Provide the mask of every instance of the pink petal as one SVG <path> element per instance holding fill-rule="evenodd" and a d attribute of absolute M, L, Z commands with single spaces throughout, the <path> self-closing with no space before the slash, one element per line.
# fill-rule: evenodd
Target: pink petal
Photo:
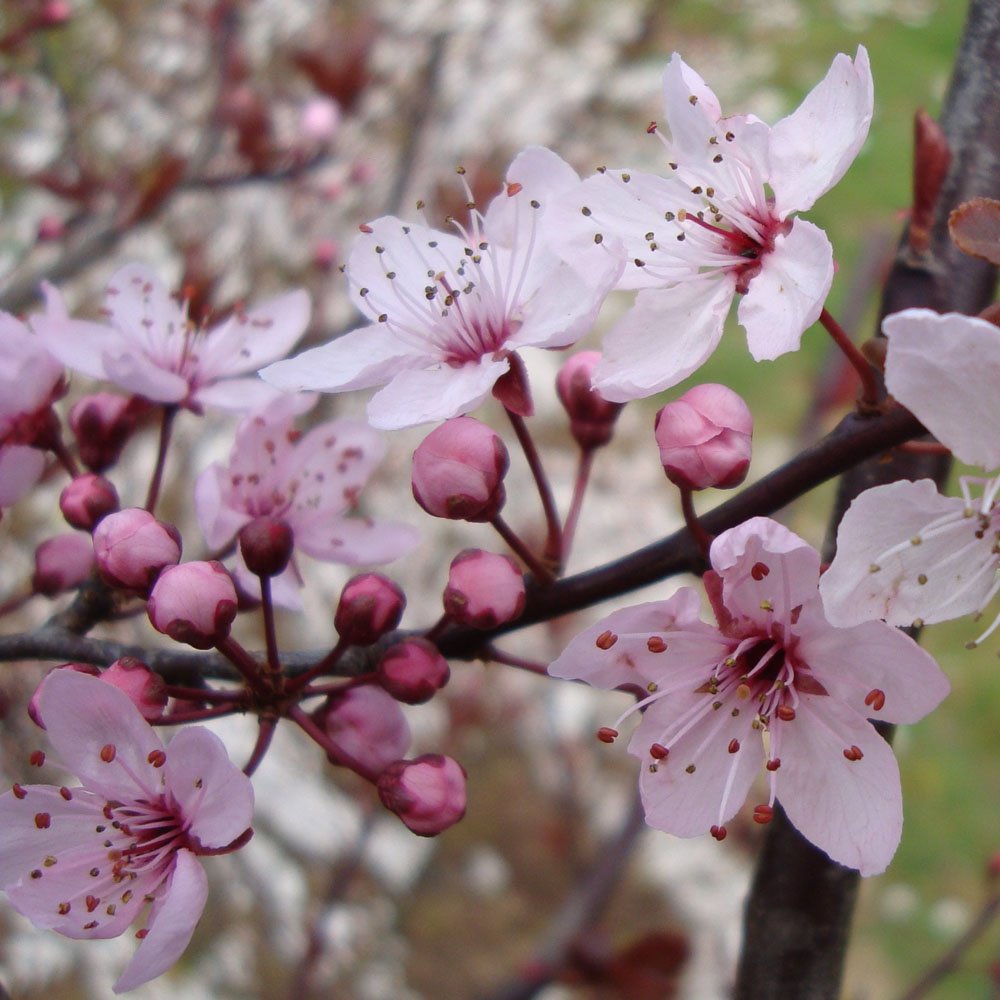
<path fill-rule="evenodd" d="M 671 696 L 657 703 L 647 710 L 630 743 L 629 751 L 645 761 L 639 777 L 647 824 L 680 837 L 696 836 L 708 832 L 713 825 L 722 825 L 740 809 L 764 761 L 763 746 L 759 734 L 751 728 L 755 713 L 746 709 L 734 717 L 735 698 L 714 711 L 709 707 L 714 696 L 706 692 Z M 700 706 L 705 706 L 709 714 L 677 740 L 668 740 L 664 734 L 681 718 Z M 653 742 L 669 745 L 669 758 L 656 763 L 655 771 L 648 766 L 653 763 L 648 751 Z M 734 739 L 739 750 L 730 752 Z"/>
<path fill-rule="evenodd" d="M 509 369 L 508 361 L 483 358 L 477 363 L 468 363 L 455 367 L 443 364 L 434 369 L 403 371 L 369 401 L 367 410 L 369 421 L 373 427 L 389 430 L 442 420 L 465 414 L 479 406 L 489 395 L 498 378 Z"/>
<path fill-rule="evenodd" d="M 750 281 L 748 293 L 741 300 L 738 309 L 739 322 L 746 330 L 749 350 L 756 361 L 771 360 L 785 353 L 799 349 L 802 333 L 819 318 L 831 286 L 834 272 L 832 247 L 824 232 L 809 222 L 797 219 L 787 235 L 776 236 L 775 249 L 763 257 L 761 271 Z"/>
<path fill-rule="evenodd" d="M 427 273 L 444 271 L 450 275 L 465 258 L 465 241 L 452 234 L 431 229 L 419 223 L 406 222 L 393 216 L 384 216 L 369 223 L 355 239 L 346 266 L 352 297 L 359 311 L 371 321 L 383 313 L 411 328 L 423 331 L 439 322 L 440 310 L 438 302 L 425 299 L 424 290 L 432 282 Z"/>
<path fill-rule="evenodd" d="M 187 727 L 178 732 L 168 744 L 165 768 L 166 785 L 182 809 L 188 825 L 188 833 L 204 847 L 211 849 L 225 847 L 246 831 L 252 822 L 254 801 L 252 784 L 249 779 L 230 759 L 223 743 L 215 734 L 202 727 Z"/>
<path fill-rule="evenodd" d="M 532 224 L 532 216 L 537 219 L 554 198 L 578 186 L 581 180 L 574 169 L 554 152 L 542 146 L 529 146 L 516 156 L 509 167 L 506 176 L 506 184 L 519 186 L 516 194 L 508 195 L 505 190 L 495 197 L 486 211 L 484 227 L 491 241 L 509 248 L 526 237 Z M 536 208 L 530 204 L 536 201 L 540 207 Z"/>
<path fill-rule="evenodd" d="M 411 552 L 421 541 L 420 532 L 412 526 L 400 523 L 356 518 L 334 518 L 327 515 L 313 518 L 302 526 L 296 525 L 296 543 L 303 552 L 317 559 L 333 561 L 351 566 L 376 565 L 390 562 Z"/>
<path fill-rule="evenodd" d="M 176 855 L 173 872 L 169 884 L 159 894 L 151 914 L 148 933 L 113 988 L 115 993 L 127 992 L 159 976 L 173 965 L 187 948 L 207 901 L 208 885 L 204 870 L 195 856 L 187 850 L 179 850 Z"/>
<path fill-rule="evenodd" d="M 709 140 L 718 136 L 717 124 L 721 115 L 721 109 L 717 98 L 698 73 L 689 67 L 678 54 L 674 52 L 665 70 L 663 80 L 663 91 L 666 122 L 674 154 L 685 153 L 685 162 L 681 164 L 682 168 L 700 168 L 708 164 L 716 153 Z"/>
<path fill-rule="evenodd" d="M 759 624 L 764 630 L 773 621 L 780 622 L 787 628 L 796 608 L 818 600 L 819 553 L 795 534 L 769 518 L 754 518 L 718 536 L 711 548 L 711 564 L 724 581 L 723 601 L 728 612 L 735 617 Z"/>
<path fill-rule="evenodd" d="M 216 462 L 204 470 L 196 480 L 194 494 L 196 516 L 207 545 L 211 550 L 217 550 L 228 544 L 242 527 L 251 520 L 250 514 L 241 509 L 230 506 L 226 503 L 231 474 L 230 470 Z"/>
<path fill-rule="evenodd" d="M 235 315 L 221 325 L 204 334 L 204 343 L 200 352 L 200 367 L 204 380 L 239 375 L 256 370 L 268 363 L 284 358 L 304 334 L 309 323 L 311 308 L 309 296 L 304 290 L 296 290 L 282 295 L 244 313 Z"/>
<path fill-rule="evenodd" d="M 664 289 L 647 289 L 638 293 L 634 306 L 603 340 L 603 359 L 595 371 L 594 385 L 608 401 L 623 402 L 651 395 L 675 385 L 699 368 L 715 349 L 721 337 L 724 323 L 734 292 L 734 278 L 721 274 Z"/>
<path fill-rule="evenodd" d="M 891 624 L 907 626 L 920 619 L 928 623 L 949 620 L 978 610 L 992 592 L 998 560 L 993 551 L 992 531 L 978 539 L 979 518 L 964 516 L 965 502 L 958 498 L 942 497 L 932 481 L 898 482 L 865 491 L 853 501 L 838 529 L 836 556 L 819 584 L 828 619 L 837 626 L 853 625 L 869 619 L 883 618 Z M 933 531 L 926 531 L 934 522 L 941 522 Z"/>
<path fill-rule="evenodd" d="M 52 285 L 43 282 L 42 289 L 46 304 L 46 312 L 30 317 L 30 325 L 49 352 L 70 368 L 95 379 L 106 379 L 104 360 L 106 355 L 112 355 L 123 348 L 126 340 L 119 331 L 107 325 L 70 318 L 60 292 Z"/>
<path fill-rule="evenodd" d="M 658 660 L 665 653 L 652 653 L 648 645 L 650 637 L 661 637 L 670 645 L 689 631 L 695 633 L 694 643 L 697 647 L 703 641 L 706 648 L 697 650 L 703 662 L 716 662 L 719 645 L 718 631 L 699 621 L 700 597 L 692 588 L 681 588 L 668 600 L 642 604 L 618 610 L 577 635 L 549 666 L 548 673 L 554 677 L 583 680 L 595 686 L 608 689 L 629 685 L 644 689 L 651 681 L 660 680 L 663 670 Z"/>
<path fill-rule="evenodd" d="M 136 346 L 122 342 L 120 346 L 108 348 L 103 359 L 104 377 L 131 392 L 153 401 L 163 403 L 177 403 L 186 399 L 191 388 L 188 379 L 164 367 L 140 351 Z"/>
<path fill-rule="evenodd" d="M 527 345 L 548 348 L 564 348 L 574 343 L 590 331 L 606 296 L 614 287 L 622 268 L 622 262 L 609 254 L 598 253 L 596 257 L 591 256 L 586 274 L 548 254 L 536 251 L 533 256 L 531 266 L 536 276 L 537 287 L 533 295 L 515 310 L 513 319 L 521 325 L 506 341 L 512 348 Z"/>
<path fill-rule="evenodd" d="M 46 462 L 45 453 L 39 450 L 21 445 L 0 446 L 0 507 L 8 507 L 26 495 L 42 476 Z"/>
<path fill-rule="evenodd" d="M 898 767 L 890 746 L 863 717 L 832 697 L 802 695 L 797 710 L 797 717 L 791 723 L 781 723 L 777 797 L 798 831 L 837 862 L 860 871 L 864 876 L 882 873 L 889 864 L 899 842 L 902 825 L 902 804 Z M 842 751 L 855 745 L 864 754 L 861 760 L 848 760 Z"/>
<path fill-rule="evenodd" d="M 256 377 L 237 378 L 224 378 L 226 379 L 196 389 L 190 396 L 191 403 L 202 408 L 216 409 L 239 413 L 263 408 L 279 396 L 281 390 L 267 384 Z"/>
<path fill-rule="evenodd" d="M 75 772 L 87 788 L 109 799 L 130 799 L 151 800 L 161 792 L 162 774 L 147 760 L 152 751 L 162 751 L 164 746 L 131 700 L 121 691 L 95 677 L 70 670 L 55 670 L 43 682 L 39 703 L 39 712 L 46 726 L 47 734 L 61 761 Z"/>
<path fill-rule="evenodd" d="M 293 358 L 277 362 L 262 369 L 259 375 L 268 383 L 281 389 L 333 391 L 368 388 L 385 384 L 401 371 L 424 362 L 426 346 L 421 344 L 418 348 L 403 342 L 384 325 L 373 324 L 347 333 L 328 343 L 304 352 Z"/>
<path fill-rule="evenodd" d="M 889 340 L 886 362 L 886 381 L 890 392 L 963 461 L 990 469 L 1000 467 L 1000 408 L 996 406 L 997 375 L 1000 370 L 1000 331 L 994 324 L 972 317 L 955 314 L 940 315 L 925 309 L 909 309 L 885 318 L 882 328 Z"/>
<path fill-rule="evenodd" d="M 864 47 L 859 45 L 854 61 L 842 53 L 836 56 L 826 76 L 806 97 L 796 111 L 776 124 L 772 129 L 770 182 L 775 194 L 775 209 L 780 219 L 795 211 L 805 211 L 843 176 L 866 139 L 873 112 L 873 84 L 868 56 Z"/>
<path fill-rule="evenodd" d="M 900 724 L 914 723 L 937 707 L 950 690 L 950 684 L 932 656 L 903 632 L 880 621 L 870 621 L 845 629 L 829 626 L 817 605 L 804 608 L 796 629 L 800 639 L 795 655 L 806 663 L 831 697 L 846 704 L 860 716 Z M 884 694 L 884 708 L 864 704 L 865 700 L 873 690 Z"/>
<path fill-rule="evenodd" d="M 183 332 L 187 320 L 185 314 L 156 274 L 144 265 L 133 263 L 120 268 L 109 281 L 105 297 L 105 310 L 112 324 L 125 335 L 125 339 L 139 347 L 164 346 L 169 339 L 177 339 Z"/>

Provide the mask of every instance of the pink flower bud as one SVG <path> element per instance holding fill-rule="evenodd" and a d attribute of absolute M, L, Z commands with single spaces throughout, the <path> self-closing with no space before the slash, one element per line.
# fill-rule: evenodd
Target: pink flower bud
<path fill-rule="evenodd" d="M 260 516 L 247 523 L 239 532 L 238 537 L 241 555 L 248 569 L 257 576 L 270 577 L 279 575 L 287 566 L 293 551 L 294 537 L 291 527 L 283 520 L 268 516 Z"/>
<path fill-rule="evenodd" d="M 41 20 L 44 25 L 48 27 L 56 27 L 68 21 L 72 14 L 72 6 L 65 0 L 46 0 L 41 9 Z"/>
<path fill-rule="evenodd" d="M 559 371 L 556 382 L 557 393 L 570 419 L 571 434 L 582 449 L 590 450 L 607 444 L 612 437 L 614 426 L 623 404 L 610 402 L 592 387 L 592 378 L 594 370 L 602 358 L 598 351 L 582 351 L 568 358 Z"/>
<path fill-rule="evenodd" d="M 74 662 L 62 664 L 49 671 L 36 688 L 29 701 L 27 710 L 29 716 L 36 726 L 44 730 L 46 727 L 39 712 L 38 705 L 42 689 L 46 681 L 55 671 L 64 670 L 70 670 L 95 676 L 100 676 L 100 671 L 95 665 Z"/>
<path fill-rule="evenodd" d="M 71 409 L 69 415 L 69 424 L 77 440 L 80 459 L 88 469 L 94 472 L 101 472 L 113 465 L 118 459 L 125 444 L 135 428 L 143 410 L 149 405 L 138 397 L 128 397 L 108 392 L 101 392 L 82 397 Z"/>
<path fill-rule="evenodd" d="M 681 488 L 698 490 L 710 487 L 731 488 L 741 484 L 748 470 L 751 457 L 752 414 L 740 395 L 725 386 L 717 384 L 704 384 L 696 386 L 660 410 L 656 417 L 655 434 L 665 472 L 670 481 Z"/>
<path fill-rule="evenodd" d="M 408 704 L 419 704 L 427 701 L 449 681 L 450 673 L 448 663 L 433 644 L 422 638 L 413 638 L 395 645 L 388 649 L 377 665 L 377 673 L 380 685 L 394 698 Z"/>
<path fill-rule="evenodd" d="M 97 525 L 93 535 L 95 555 L 99 573 L 109 585 L 145 595 L 164 567 L 175 565 L 179 561 L 181 553 L 181 540 L 176 528 L 155 519 L 148 511 L 137 508 L 129 508 L 108 515 Z"/>
<path fill-rule="evenodd" d="M 506 556 L 475 549 L 467 549 L 457 555 L 451 564 L 448 583 L 444 593 L 445 612 L 456 622 L 479 629 L 487 630 L 515 619 L 522 613 L 525 601 L 525 588 L 522 574 L 512 559 Z"/>
<path fill-rule="evenodd" d="M 464 769 L 452 758 L 438 754 L 426 754 L 411 760 L 399 760 L 387 767 L 379 777 L 377 786 L 380 798 L 385 807 L 397 815 L 412 832 L 422 836 L 435 836 L 463 818 L 466 810 L 466 775 Z"/>
<path fill-rule="evenodd" d="M 447 421 L 429 434 L 413 453 L 412 488 L 414 497 L 424 510 L 437 517 L 478 522 L 490 521 L 501 510 L 506 499 L 503 478 L 509 466 L 509 454 L 501 438 L 492 429 L 471 417 L 462 416 Z"/>
<path fill-rule="evenodd" d="M 313 265 L 322 270 L 328 270 L 332 268 L 337 261 L 340 254 L 340 248 L 336 241 L 329 239 L 322 239 L 313 244 Z"/>
<path fill-rule="evenodd" d="M 409 747 L 411 736 L 408 723 L 398 703 L 378 686 L 365 685 L 348 689 L 342 694 L 333 696 L 316 712 L 315 721 L 326 732 L 332 743 L 350 759 L 368 770 L 371 775 L 378 775 L 390 764 L 400 758 Z M 335 764 L 344 762 L 331 758 Z"/>
<path fill-rule="evenodd" d="M 229 635 L 231 625 L 237 613 L 237 595 L 230 576 L 221 563 L 214 561 L 194 561 L 170 567 L 162 572 L 150 594 L 147 606 L 147 613 L 154 628 L 176 640 L 200 649 L 212 648 Z"/>
<path fill-rule="evenodd" d="M 100 674 L 100 679 L 125 693 L 149 722 L 160 719 L 168 702 L 168 696 L 166 686 L 162 678 L 141 661 L 133 657 L 122 657 L 114 662 Z"/>
<path fill-rule="evenodd" d="M 76 528 L 86 531 L 93 531 L 97 524 L 106 516 L 118 510 L 120 505 L 117 491 L 111 482 L 90 472 L 77 476 L 64 488 L 60 496 L 60 509 L 67 523 Z"/>
<path fill-rule="evenodd" d="M 332 138 L 338 127 L 341 119 L 340 108 L 336 101 L 326 97 L 313 97 L 301 108 L 299 123 L 302 134 L 307 138 L 316 142 L 325 142 Z"/>
<path fill-rule="evenodd" d="M 375 572 L 354 577 L 344 586 L 335 615 L 335 627 L 342 641 L 349 644 L 363 646 L 372 644 L 385 633 L 397 627 L 406 604 L 406 599 L 401 589 L 389 579 Z"/>
<path fill-rule="evenodd" d="M 72 589 L 82 583 L 90 576 L 95 564 L 93 542 L 90 536 L 76 532 L 69 532 L 46 540 L 37 547 L 35 554 L 35 570 L 32 583 L 34 592 L 50 596 Z"/>

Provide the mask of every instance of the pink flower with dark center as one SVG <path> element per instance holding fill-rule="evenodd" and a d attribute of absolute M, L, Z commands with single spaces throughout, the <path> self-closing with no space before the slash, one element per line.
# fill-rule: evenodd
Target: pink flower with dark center
<path fill-rule="evenodd" d="M 835 860 L 868 876 L 885 870 L 898 844 L 903 823 L 899 774 L 891 749 L 869 720 L 913 723 L 937 706 L 949 690 L 948 682 L 931 657 L 902 632 L 874 620 L 843 630 L 827 622 L 818 590 L 819 554 L 794 534 L 770 519 L 756 518 L 717 537 L 711 548 L 712 569 L 704 579 L 719 625 L 709 626 L 698 619 L 699 596 L 685 587 L 668 600 L 620 610 L 578 636 L 549 668 L 553 676 L 582 679 L 599 687 L 634 689 L 644 697 L 621 717 L 643 712 L 628 749 L 644 762 L 640 783 L 648 823 L 680 837 L 708 831 L 721 840 L 726 834 L 725 824 L 741 806 L 763 764 L 770 785 L 768 797 L 753 810 L 757 822 L 768 822 L 778 800 L 799 832 Z M 608 743 L 617 736 L 617 725 L 598 734 Z"/>
<path fill-rule="evenodd" d="M 62 396 L 66 388 L 62 366 L 44 347 L 25 324 L 8 314 L 0 312 L 0 507 L 9 506 L 26 494 L 42 475 L 45 463 L 45 450 L 54 436 L 58 436 L 58 422 L 51 408 L 53 402 Z"/>
<path fill-rule="evenodd" d="M 879 617 L 894 625 L 930 624 L 984 611 L 1000 590 L 1000 475 L 989 478 L 968 476 L 960 477 L 961 498 L 940 495 L 932 480 L 901 481 L 867 490 L 855 499 L 839 526 L 836 557 L 820 583 L 831 620 L 844 625 Z M 1000 364 L 1000 330 L 991 322 L 958 314 L 938 314 L 926 309 L 909 309 L 887 317 L 882 324 L 888 341 L 885 371 L 888 390 L 964 462 L 990 470 L 1000 469 L 1000 417 L 995 400 Z M 970 646 L 981 642 L 1000 627 L 999 614 Z"/>
<path fill-rule="evenodd" d="M 39 700 L 39 711 L 57 755 L 82 781 L 78 787 L 20 784 L 0 797 L 0 882 L 14 907 L 37 925 L 76 939 L 117 937 L 143 916 L 139 949 L 113 988 L 123 993 L 162 974 L 181 956 L 191 938 L 207 899 L 207 880 L 198 855 L 222 853 L 242 845 L 249 836 L 254 796 L 249 779 L 231 763 L 219 738 L 202 727 L 184 728 L 165 747 L 126 694 L 94 677 L 71 670 L 57 670 L 45 678 Z"/>
<path fill-rule="evenodd" d="M 199 475 L 194 492 L 199 524 L 210 548 L 224 548 L 245 525 L 261 516 L 282 520 L 291 528 L 295 549 L 321 560 L 354 566 L 387 563 L 411 551 L 420 539 L 412 526 L 354 515 L 362 490 L 386 452 L 382 437 L 363 422 L 341 419 L 318 425 L 303 435 L 294 426 L 294 417 L 313 403 L 306 397 L 283 394 L 264 409 L 242 420 L 227 465 L 215 463 Z M 284 572 L 272 578 L 272 599 L 286 607 L 299 608 L 299 577 L 293 561 Z M 259 583 L 238 557 L 233 573 L 247 594 L 259 593 Z"/>
<path fill-rule="evenodd" d="M 32 318 L 32 325 L 49 351 L 69 367 L 96 379 L 105 379 L 153 402 L 183 406 L 200 413 L 205 406 L 240 411 L 263 405 L 275 395 L 258 379 L 247 374 L 286 355 L 305 332 L 310 316 L 310 301 L 305 291 L 293 291 L 246 312 L 238 312 L 212 329 L 200 329 L 188 319 L 186 309 L 171 296 L 155 274 L 142 265 L 130 264 L 117 271 L 108 285 L 104 309 L 106 324 L 70 318 L 58 289 L 43 285 L 48 313 Z"/>
<path fill-rule="evenodd" d="M 834 275 L 832 247 L 822 230 L 792 215 L 806 210 L 842 177 L 865 140 L 872 114 L 873 90 L 867 52 L 860 46 L 854 60 L 838 54 L 827 74 L 794 112 L 771 128 L 752 114 L 723 118 L 718 100 L 702 79 L 675 53 L 664 72 L 665 128 L 648 128 L 664 143 L 670 173 L 665 178 L 633 170 L 607 170 L 587 180 L 558 206 L 567 258 L 596 242 L 609 247 L 623 247 L 627 263 L 619 287 L 640 289 L 634 306 L 606 337 L 593 386 L 609 400 L 620 402 L 647 396 L 676 384 L 700 367 L 717 346 L 734 296 L 743 294 L 737 313 L 755 360 L 771 359 L 798 348 L 802 332 L 818 319 Z"/>
<path fill-rule="evenodd" d="M 507 174 L 506 187 L 483 214 L 473 209 L 468 227 L 455 223 L 456 235 L 386 216 L 362 227 L 345 266 L 355 304 L 371 323 L 327 344 L 262 370 L 262 377 L 276 387 L 334 392 L 385 386 L 369 403 L 368 416 L 372 426 L 389 429 L 442 420 L 467 413 L 481 404 L 504 376 L 510 374 L 495 390 L 517 412 L 530 413 L 530 400 L 516 352 L 526 346 L 563 349 L 587 333 L 605 296 L 621 271 L 621 263 L 604 253 L 576 255 L 571 266 L 549 249 L 544 210 L 553 198 L 580 185 L 576 172 L 551 151 L 533 146 L 516 157 Z"/>

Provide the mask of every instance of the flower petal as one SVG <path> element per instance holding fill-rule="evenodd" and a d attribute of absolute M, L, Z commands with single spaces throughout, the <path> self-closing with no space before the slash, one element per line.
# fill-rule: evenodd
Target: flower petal
<path fill-rule="evenodd" d="M 899 843 L 903 819 L 899 772 L 892 750 L 869 722 L 833 697 L 802 695 L 794 721 L 781 724 L 780 749 L 781 768 L 777 773 L 778 797 L 789 818 L 800 833 L 837 862 L 860 871 L 863 876 L 878 874 L 886 869 Z M 856 746 L 864 756 L 853 761 L 844 756 L 844 750 Z"/>
<path fill-rule="evenodd" d="M 639 292 L 633 307 L 604 338 L 602 360 L 595 371 L 594 386 L 610 402 L 623 402 L 651 395 L 673 386 L 698 369 L 714 351 L 721 337 L 724 323 L 734 292 L 734 279 L 726 273 L 664 289 L 647 289 Z"/>
<path fill-rule="evenodd" d="M 7 507 L 21 499 L 39 481 L 44 471 L 46 459 L 44 451 L 21 445 L 0 446 L 0 507 Z"/>
<path fill-rule="evenodd" d="M 785 353 L 798 349 L 803 332 L 818 319 L 831 286 L 834 272 L 832 247 L 824 232 L 808 222 L 797 218 L 788 234 L 776 236 L 774 249 L 763 258 L 760 271 L 750 282 L 748 291 L 738 306 L 738 319 L 747 332 L 748 348 L 756 361 L 771 360 Z"/>
<path fill-rule="evenodd" d="M 696 836 L 708 832 L 712 825 L 722 825 L 737 812 L 745 800 L 755 776 L 761 770 L 764 760 L 762 741 L 752 726 L 754 712 L 744 709 L 734 716 L 735 698 L 721 704 L 717 711 L 712 708 L 714 696 L 707 691 L 670 697 L 656 703 L 647 710 L 630 743 L 629 751 L 646 762 L 640 774 L 640 786 L 647 824 L 680 837 Z M 701 709 L 707 714 L 678 739 L 670 739 L 667 735 L 678 721 Z M 653 742 L 669 746 L 669 758 L 654 763 L 648 751 Z"/>
<path fill-rule="evenodd" d="M 1000 370 L 1000 330 L 990 322 L 954 313 L 941 315 L 926 309 L 909 309 L 886 317 L 882 328 L 889 339 L 885 370 L 888 390 L 964 462 L 992 469 L 1000 467 L 1000 409 L 996 404 L 997 375 Z"/>
<path fill-rule="evenodd" d="M 153 906 L 148 932 L 131 960 L 113 987 L 115 993 L 127 992 L 159 976 L 174 964 L 188 946 L 206 904 L 208 891 L 207 877 L 198 859 L 189 851 L 180 849 L 177 853 L 169 884 L 162 890 Z"/>
<path fill-rule="evenodd" d="M 163 751 L 163 744 L 128 696 L 96 677 L 71 670 L 57 670 L 51 672 L 42 683 L 39 701 L 39 713 L 46 726 L 47 734 L 61 761 L 78 775 L 85 787 L 109 799 L 135 799 L 151 801 L 161 791 L 162 775 L 147 758 L 154 751 Z"/>
<path fill-rule="evenodd" d="M 652 636 L 663 637 L 667 647 L 677 638 L 695 632 L 695 644 L 704 641 L 703 662 L 713 663 L 724 654 L 725 644 L 716 630 L 699 620 L 700 599 L 696 591 L 687 587 L 679 589 L 669 600 L 642 604 L 618 610 L 577 635 L 547 669 L 551 676 L 569 679 L 579 679 L 598 687 L 612 689 L 624 686 L 635 686 L 645 689 L 650 682 L 660 678 L 663 670 L 657 659 L 665 654 L 650 651 L 648 641 Z"/>
<path fill-rule="evenodd" d="M 907 626 L 919 619 L 929 623 L 949 620 L 978 610 L 991 593 L 999 558 L 994 554 L 992 530 L 980 537 L 981 519 L 965 516 L 966 504 L 962 499 L 941 496 L 930 479 L 913 482 L 897 482 L 867 490 L 852 502 L 838 529 L 836 557 L 820 581 L 820 590 L 829 620 L 839 626 L 853 625 L 866 620 L 883 618 L 891 624 Z"/>
<path fill-rule="evenodd" d="M 417 547 L 421 540 L 420 532 L 414 526 L 389 521 L 334 517 L 326 514 L 316 516 L 296 526 L 296 542 L 303 552 L 317 559 L 334 561 L 351 566 L 383 564 L 404 556 Z"/>
<path fill-rule="evenodd" d="M 950 690 L 950 684 L 932 656 L 901 630 L 880 621 L 870 621 L 848 628 L 833 627 L 826 620 L 816 603 L 804 609 L 796 627 L 800 640 L 795 655 L 806 663 L 830 696 L 848 705 L 861 716 L 899 724 L 913 724 L 937 707 Z M 884 708 L 865 704 L 866 698 L 874 689 L 884 694 Z"/>
<path fill-rule="evenodd" d="M 853 61 L 843 53 L 836 56 L 826 76 L 806 97 L 796 111 L 776 124 L 771 130 L 771 168 L 770 183 L 775 195 L 775 209 L 781 219 L 794 211 L 805 211 L 843 176 L 866 140 L 873 112 L 873 84 L 867 51 L 860 45 Z"/>
<path fill-rule="evenodd" d="M 166 754 L 165 775 L 166 785 L 182 810 L 187 824 L 187 832 L 204 847 L 211 849 L 225 847 L 246 831 L 252 822 L 254 801 L 252 784 L 249 779 L 230 759 L 223 743 L 215 734 L 203 727 L 187 727 L 177 733 L 169 743 Z"/>
<path fill-rule="evenodd" d="M 284 358 L 304 334 L 309 322 L 311 311 L 309 295 L 303 290 L 295 290 L 273 299 L 244 313 L 236 314 L 224 323 L 206 332 L 199 351 L 200 370 L 203 380 L 244 374 L 255 370 L 270 362 Z"/>
<path fill-rule="evenodd" d="M 416 354 L 383 324 L 372 324 L 347 333 L 326 344 L 306 351 L 292 358 L 277 362 L 262 369 L 258 374 L 268 383 L 281 389 L 333 391 L 368 388 L 385 384 L 401 371 L 424 362 L 424 352 Z"/>
<path fill-rule="evenodd" d="M 456 367 L 443 364 L 433 369 L 402 371 L 369 402 L 367 410 L 369 421 L 373 427 L 387 430 L 418 425 L 462 415 L 476 408 L 486 399 L 495 383 L 509 368 L 508 361 L 485 358 Z"/>

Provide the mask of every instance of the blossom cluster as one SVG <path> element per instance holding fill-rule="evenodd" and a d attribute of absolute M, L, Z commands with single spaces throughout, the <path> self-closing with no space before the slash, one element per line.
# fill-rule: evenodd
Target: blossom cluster
<path fill-rule="evenodd" d="M 108 281 L 100 316 L 74 315 L 60 289 L 46 283 L 43 309 L 24 320 L 0 315 L 0 508 L 19 502 L 43 479 L 66 475 L 58 512 L 74 531 L 39 544 L 30 598 L 82 588 L 90 626 L 140 609 L 162 639 L 221 655 L 228 671 L 207 667 L 195 686 L 172 683 L 139 659 L 64 664 L 40 684 L 29 712 L 79 786 L 16 783 L 0 797 L 0 883 L 14 907 L 39 926 L 82 939 L 117 936 L 138 921 L 140 946 L 114 988 L 126 992 L 171 967 L 188 945 L 209 893 L 201 858 L 240 849 L 253 833 L 253 777 L 279 723 L 297 727 L 335 767 L 353 772 L 414 835 L 437 836 L 466 813 L 466 772 L 453 757 L 418 751 L 404 708 L 434 699 L 450 680 L 449 649 L 627 694 L 636 700 L 598 739 L 613 744 L 625 719 L 639 715 L 628 750 L 641 761 L 640 792 L 649 825 L 682 838 L 708 833 L 720 841 L 748 797 L 757 823 L 767 825 L 780 807 L 799 832 L 834 861 L 871 876 L 888 867 L 903 832 L 899 767 L 879 723 L 914 724 L 944 700 L 950 685 L 933 659 L 897 627 L 982 612 L 1000 589 L 1000 477 L 962 480 L 963 498 L 942 497 L 930 481 L 892 483 L 860 494 L 841 523 L 836 558 L 825 572 L 815 548 L 775 520 L 755 516 L 712 537 L 694 509 L 694 492 L 739 487 L 752 467 L 753 414 L 726 385 L 698 384 L 659 409 L 652 432 L 666 477 L 676 488 L 714 624 L 702 620 L 699 590 L 685 585 L 666 599 L 617 610 L 577 635 L 547 667 L 506 653 L 497 643 L 558 580 L 569 556 L 595 452 L 611 443 L 623 404 L 671 389 L 698 370 L 718 345 L 734 299 L 752 358 L 763 362 L 794 350 L 817 320 L 838 336 L 825 304 L 836 274 L 831 242 L 801 216 L 844 175 L 867 138 L 874 92 L 866 49 L 852 57 L 840 54 L 798 109 L 771 127 L 752 114 L 725 115 L 707 83 L 675 53 L 663 74 L 664 119 L 646 130 L 663 148 L 665 175 L 613 166 L 584 179 L 552 150 L 532 145 L 513 158 L 499 192 L 482 210 L 459 170 L 469 216 L 442 224 L 384 216 L 361 224 L 343 271 L 361 326 L 292 357 L 313 319 L 309 296 L 300 289 L 204 322 L 144 264 L 125 265 Z M 891 395 L 964 462 L 1000 469 L 1000 435 L 990 390 L 1000 358 L 1000 332 L 986 320 L 911 309 L 886 318 L 885 380 Z M 390 448 L 380 431 L 435 424 L 413 453 L 410 489 L 416 506 L 432 517 L 495 530 L 506 549 L 464 548 L 449 561 L 436 623 L 402 631 L 406 591 L 373 569 L 409 556 L 421 535 L 408 521 L 375 516 L 364 491 Z M 579 458 L 572 502 L 561 517 L 529 426 L 537 397 L 521 349 L 569 350 L 597 329 L 605 301 L 613 291 L 636 291 L 633 303 L 604 336 L 601 350 L 571 353 L 554 383 Z M 229 456 L 201 467 L 190 495 L 206 557 L 182 561 L 191 538 L 157 514 L 176 424 L 213 412 L 233 421 Z M 305 662 L 282 649 L 276 606 L 299 612 L 311 570 L 300 558 L 365 570 L 342 584 L 327 648 Z M 492 398 L 509 421 L 539 496 L 545 532 L 523 535 L 506 520 L 511 451 L 496 429 L 470 415 Z M 156 424 L 158 453 L 145 496 L 124 507 L 113 479 L 127 447 Z M 242 769 L 205 722 L 236 713 L 256 716 L 260 736 Z M 365 420 L 309 418 L 321 394 L 374 389 Z M 106 385 L 76 400 L 64 424 L 56 406 L 69 387 L 67 370 Z M 250 620 L 264 637 L 260 655 L 244 645 Z M 183 726 L 166 744 L 153 727 Z"/>

